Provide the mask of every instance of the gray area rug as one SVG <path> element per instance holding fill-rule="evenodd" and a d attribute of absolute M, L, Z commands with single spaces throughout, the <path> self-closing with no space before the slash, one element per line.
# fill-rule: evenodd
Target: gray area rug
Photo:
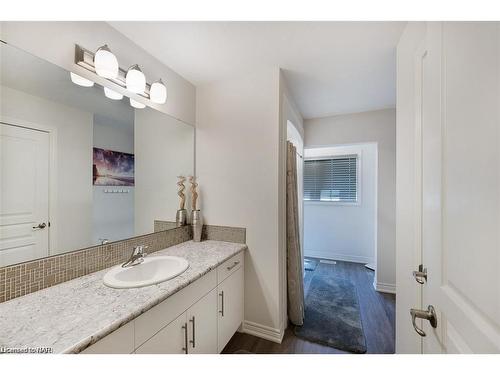
<path fill-rule="evenodd" d="M 312 277 L 309 289 L 305 301 L 305 313 L 304 326 L 295 326 L 294 331 L 297 336 L 310 341 L 329 346 L 345 351 L 356 353 L 365 353 L 367 349 L 361 319 L 358 297 L 355 285 L 351 281 L 324 275 L 317 274 Z"/>
<path fill-rule="evenodd" d="M 304 267 L 305 271 L 314 271 L 316 268 L 318 264 L 318 261 L 310 259 L 304 259 Z"/>

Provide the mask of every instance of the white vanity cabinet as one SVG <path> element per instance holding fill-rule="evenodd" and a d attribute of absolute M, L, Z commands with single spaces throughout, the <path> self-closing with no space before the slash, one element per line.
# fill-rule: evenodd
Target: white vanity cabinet
<path fill-rule="evenodd" d="M 199 301 L 187 310 L 188 354 L 214 354 L 218 353 L 217 336 L 217 292 L 215 288 Z"/>
<path fill-rule="evenodd" d="M 222 264 L 215 270 L 210 272 L 128 323 L 123 327 L 105 337 L 82 352 L 91 354 L 120 353 L 155 354 L 213 354 L 221 352 L 227 343 L 240 326 L 243 320 L 244 298 L 244 274 L 243 265 L 244 253 L 240 252 Z"/>
<path fill-rule="evenodd" d="M 135 350 L 135 353 L 140 354 L 185 354 L 185 349 L 184 344 L 186 337 L 186 313 L 183 313 L 173 321 L 163 328 L 141 346 Z"/>
<path fill-rule="evenodd" d="M 218 351 L 221 352 L 225 346 L 240 326 L 243 320 L 244 295 L 242 291 L 244 287 L 244 273 L 243 268 L 240 267 L 220 284 L 218 286 L 219 305 L 218 313 Z"/>

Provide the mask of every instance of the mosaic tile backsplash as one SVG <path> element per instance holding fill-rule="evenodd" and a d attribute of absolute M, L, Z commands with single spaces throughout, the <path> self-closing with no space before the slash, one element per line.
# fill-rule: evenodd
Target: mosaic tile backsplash
<path fill-rule="evenodd" d="M 107 268 L 125 262 L 129 257 L 134 246 L 141 245 L 148 246 L 147 252 L 151 253 L 192 239 L 192 231 L 190 226 L 184 226 L 173 230 L 161 231 L 103 245 L 96 246 L 59 255 L 0 268 L 0 303 L 18 297 Z"/>
<path fill-rule="evenodd" d="M 246 229 L 237 227 L 218 226 L 212 225 L 204 225 L 202 233 L 202 240 L 211 240 L 231 242 L 245 244 L 246 242 Z"/>
<path fill-rule="evenodd" d="M 176 229 L 175 222 L 163 221 L 155 221 L 153 233 L 107 244 L 87 248 L 59 255 L 0 268 L 0 303 L 15 298 L 107 268 L 125 262 L 129 257 L 134 246 L 141 245 L 148 246 L 147 252 L 151 253 L 192 239 L 192 230 L 190 224 Z M 222 226 L 204 225 L 202 235 L 202 240 L 214 240 L 246 244 L 246 229 L 242 228 Z"/>
<path fill-rule="evenodd" d="M 223 226 L 209 225 L 204 225 L 202 233 L 202 240 L 212 240 L 230 242 L 246 244 L 246 229 L 244 228 Z M 154 228 L 155 232 L 170 229 L 176 227 L 176 223 L 170 221 L 154 220 Z"/>

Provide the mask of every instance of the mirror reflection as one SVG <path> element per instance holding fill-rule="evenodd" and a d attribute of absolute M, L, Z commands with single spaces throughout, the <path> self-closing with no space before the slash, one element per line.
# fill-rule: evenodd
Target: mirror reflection
<path fill-rule="evenodd" d="M 137 109 L 130 106 L 129 98 L 105 94 L 103 87 L 95 84 L 90 87 L 75 85 L 66 70 L 9 45 L 0 44 L 0 55 L 0 267 L 153 232 L 154 220 L 174 221 L 178 203 L 176 180 L 178 175 L 192 175 L 194 167 L 194 128 L 174 118 L 150 108 Z"/>

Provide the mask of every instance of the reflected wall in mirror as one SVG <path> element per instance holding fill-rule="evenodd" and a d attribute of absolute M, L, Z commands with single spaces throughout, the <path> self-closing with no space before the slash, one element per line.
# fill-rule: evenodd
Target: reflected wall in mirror
<path fill-rule="evenodd" d="M 0 267 L 122 239 L 153 232 L 154 220 L 174 221 L 178 203 L 176 182 L 178 175 L 190 175 L 194 173 L 194 127 L 150 108 L 135 109 L 130 106 L 128 98 L 113 100 L 106 97 L 102 86 L 83 87 L 73 84 L 68 71 L 10 45 L 0 43 Z"/>

